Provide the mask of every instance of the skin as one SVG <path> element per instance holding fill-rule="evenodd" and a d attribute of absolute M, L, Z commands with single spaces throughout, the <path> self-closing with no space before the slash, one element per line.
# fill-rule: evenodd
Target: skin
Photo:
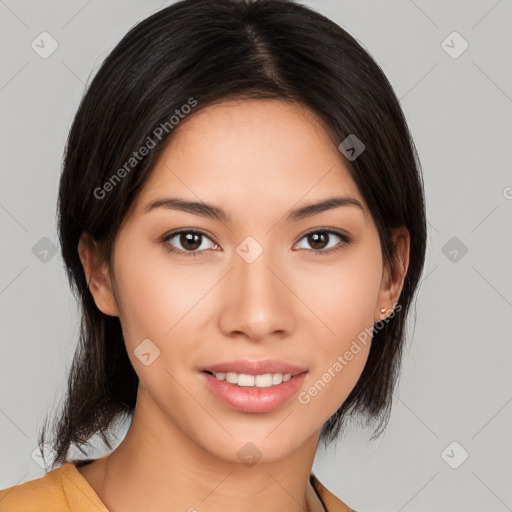
<path fill-rule="evenodd" d="M 316 116 L 303 107 L 276 100 L 226 101 L 189 115 L 175 130 L 143 190 L 136 198 L 117 236 L 112 269 L 99 261 L 94 241 L 84 232 L 78 250 L 96 304 L 104 314 L 120 317 L 128 354 L 140 381 L 133 423 L 120 445 L 109 455 L 79 469 L 110 511 L 226 511 L 322 511 L 322 506 L 309 481 L 321 427 L 347 397 L 362 373 L 370 346 L 370 342 L 307 404 L 300 403 L 296 396 L 267 414 L 237 412 L 220 402 L 204 385 L 201 367 L 229 360 L 278 358 L 310 369 L 300 391 L 308 390 L 364 330 L 385 317 L 379 309 L 391 309 L 398 300 L 409 261 L 409 234 L 405 228 L 397 230 L 397 265 L 393 274 L 383 268 L 380 243 L 376 226 L 335 145 Z M 182 211 L 160 208 L 143 213 L 148 202 L 170 195 L 220 206 L 232 217 L 229 223 Z M 338 207 L 298 221 L 285 221 L 288 210 L 345 194 L 359 200 L 365 210 L 350 206 Z M 205 233 L 194 250 L 178 236 L 164 243 L 161 238 L 173 230 L 194 228 Z M 253 263 L 247 263 L 235 250 L 248 235 L 254 238 L 264 251 Z M 160 349 L 160 356 L 146 367 L 133 352 L 147 338 Z M 353 238 L 349 245 L 333 233 L 317 246 L 306 235 L 318 228 L 341 230 Z M 236 453 L 249 441 L 261 452 L 261 460 L 250 468 L 241 463 Z M 313 249 L 325 251 L 337 245 L 342 249 L 331 254 L 315 255 Z M 174 246 L 181 254 L 168 253 L 166 246 Z M 187 252 L 202 253 L 195 258 L 182 255 Z"/>

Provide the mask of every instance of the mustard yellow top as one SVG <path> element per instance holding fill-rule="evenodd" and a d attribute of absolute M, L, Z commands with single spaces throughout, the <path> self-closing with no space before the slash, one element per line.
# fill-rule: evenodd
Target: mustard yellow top
<path fill-rule="evenodd" d="M 77 469 L 74 463 L 66 462 L 60 467 L 47 472 L 43 477 L 10 487 L 0 491 L 0 512 L 30 512 L 34 511 L 43 512 L 109 512 L 88 482 Z M 356 512 L 345 504 L 323 486 L 314 474 L 310 474 L 310 481 L 327 512 Z"/>

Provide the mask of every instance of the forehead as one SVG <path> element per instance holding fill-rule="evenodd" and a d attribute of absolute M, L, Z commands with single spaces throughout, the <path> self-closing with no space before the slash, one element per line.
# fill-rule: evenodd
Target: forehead
<path fill-rule="evenodd" d="M 301 105 L 275 100 L 251 100 L 223 101 L 192 113 L 180 122 L 168 140 L 138 198 L 137 207 L 141 214 L 147 202 L 165 195 L 178 195 L 222 205 L 242 208 L 259 206 L 264 210 L 270 203 L 290 208 L 297 204 L 304 204 L 333 195 L 348 195 L 364 202 L 344 163 L 343 159 L 320 119 L 312 112 Z"/>

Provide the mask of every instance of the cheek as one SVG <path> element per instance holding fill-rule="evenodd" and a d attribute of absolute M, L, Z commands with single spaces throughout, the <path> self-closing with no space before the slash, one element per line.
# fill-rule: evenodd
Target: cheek
<path fill-rule="evenodd" d="M 178 347 L 184 346 L 183 337 L 187 332 L 190 339 L 191 323 L 198 326 L 208 313 L 204 311 L 204 306 L 208 301 L 201 301 L 219 278 L 204 265 L 178 264 L 168 256 L 164 248 L 146 247 L 136 248 L 132 246 L 132 250 L 126 252 L 115 261 L 117 293 L 121 300 L 121 322 L 126 333 L 125 337 L 128 347 L 135 348 L 142 340 L 149 338 L 162 350 L 173 342 L 173 352 Z M 121 243 L 118 254 L 123 254 Z"/>
<path fill-rule="evenodd" d="M 308 286 L 314 311 L 326 327 L 321 329 L 322 335 L 316 335 L 317 343 L 315 351 L 316 362 L 314 374 L 307 384 L 305 392 L 299 397 L 299 402 L 314 409 L 314 415 L 320 415 L 326 420 L 340 407 L 356 384 L 366 364 L 371 342 L 375 308 L 380 285 L 382 269 L 380 255 L 379 245 L 354 252 L 344 260 L 343 265 L 323 269 L 321 273 L 316 273 L 316 280 L 310 279 Z"/>
<path fill-rule="evenodd" d="M 121 320 L 127 353 L 143 387 L 153 396 L 155 392 L 165 397 L 170 389 L 178 390 L 173 399 L 176 407 L 190 407 L 189 395 L 181 392 L 176 380 L 183 382 L 194 363 L 193 356 L 197 348 L 194 338 L 194 327 L 201 312 L 201 303 L 199 299 L 207 293 L 212 279 L 193 271 L 193 266 L 180 266 L 169 262 L 164 251 L 132 250 L 115 263 L 118 294 L 122 298 Z"/>
<path fill-rule="evenodd" d="M 302 277 L 303 285 L 298 282 L 295 284 L 302 287 L 306 302 L 328 328 L 325 332 L 339 343 L 357 335 L 360 330 L 373 325 L 374 315 L 381 281 L 382 269 L 380 246 L 373 243 L 355 248 L 350 248 L 338 264 L 330 266 L 318 265 L 314 272 L 305 273 Z"/>

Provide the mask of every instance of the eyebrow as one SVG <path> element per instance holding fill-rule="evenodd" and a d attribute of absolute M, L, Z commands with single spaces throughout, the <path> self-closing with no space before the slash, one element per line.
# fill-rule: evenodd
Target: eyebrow
<path fill-rule="evenodd" d="M 144 210 L 145 214 L 157 208 L 163 208 L 182 211 L 210 218 L 224 222 L 230 222 L 231 218 L 222 208 L 202 202 L 189 201 L 176 197 L 168 197 L 157 199 L 147 204 Z M 328 210 L 340 207 L 357 207 L 364 213 L 364 207 L 357 199 L 347 196 L 342 196 L 338 197 L 332 197 L 317 203 L 307 205 L 291 211 L 286 217 L 285 221 L 298 221 L 315 215 Z"/>

